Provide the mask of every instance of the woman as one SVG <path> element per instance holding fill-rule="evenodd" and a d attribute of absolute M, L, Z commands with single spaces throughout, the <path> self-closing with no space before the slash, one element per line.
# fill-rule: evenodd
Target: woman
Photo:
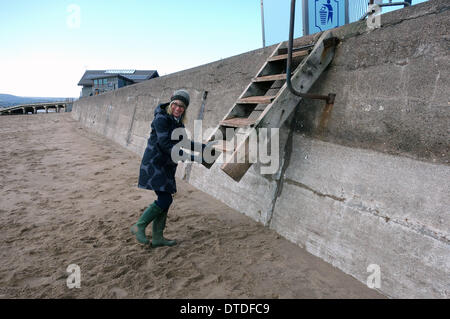
<path fill-rule="evenodd" d="M 178 164 L 172 160 L 171 153 L 173 147 L 181 140 L 172 140 L 171 137 L 173 131 L 178 128 L 185 128 L 184 123 L 186 119 L 186 110 L 189 104 L 190 98 L 188 92 L 184 90 L 178 90 L 173 93 L 169 102 L 158 105 L 154 113 L 154 119 L 151 125 L 151 131 L 147 146 L 142 159 L 138 184 L 139 188 L 156 191 L 157 199 L 143 213 L 135 225 L 131 226 L 131 232 L 136 235 L 136 239 L 141 243 L 146 244 L 150 243 L 145 234 L 146 227 L 153 221 L 152 230 L 152 247 L 177 245 L 175 240 L 168 240 L 163 237 L 163 232 L 165 227 L 168 210 L 173 200 L 172 196 L 176 191 L 175 173 Z M 202 143 L 202 150 L 207 146 Z M 191 149 L 194 143 L 191 141 Z M 190 159 L 194 160 L 193 155 Z"/>

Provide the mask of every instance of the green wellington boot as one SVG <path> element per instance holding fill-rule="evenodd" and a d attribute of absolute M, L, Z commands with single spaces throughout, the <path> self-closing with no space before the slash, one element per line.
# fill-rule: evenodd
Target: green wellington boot
<path fill-rule="evenodd" d="M 133 225 L 130 229 L 133 234 L 136 235 L 136 238 L 140 243 L 145 244 L 149 244 L 149 240 L 147 238 L 145 234 L 145 228 L 162 213 L 162 210 L 154 201 L 144 212 L 135 225 Z"/>
<path fill-rule="evenodd" d="M 153 247 L 168 246 L 173 246 L 177 244 L 178 243 L 174 240 L 170 240 L 166 239 L 163 237 L 163 233 L 166 223 L 167 215 L 167 211 L 164 211 L 161 215 L 157 216 L 153 222 L 152 229 L 152 242 L 151 246 Z"/>

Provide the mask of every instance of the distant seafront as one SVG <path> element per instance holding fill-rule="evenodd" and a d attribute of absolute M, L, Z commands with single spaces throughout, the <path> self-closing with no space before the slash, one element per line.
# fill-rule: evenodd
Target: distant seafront
<path fill-rule="evenodd" d="M 0 108 L 3 108 L 17 105 L 34 103 L 47 102 L 51 102 L 66 101 L 70 99 L 74 100 L 77 98 L 67 97 L 56 98 L 52 97 L 27 97 L 17 96 L 9 94 L 0 94 Z"/>

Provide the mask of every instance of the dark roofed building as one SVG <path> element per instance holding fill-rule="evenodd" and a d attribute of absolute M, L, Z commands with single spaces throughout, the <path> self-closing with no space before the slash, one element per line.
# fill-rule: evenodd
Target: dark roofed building
<path fill-rule="evenodd" d="M 93 95 L 97 95 L 108 91 L 112 91 L 128 85 L 142 82 L 154 78 L 159 77 L 157 70 L 87 70 L 77 85 L 82 86 L 80 97 L 84 97 Z"/>

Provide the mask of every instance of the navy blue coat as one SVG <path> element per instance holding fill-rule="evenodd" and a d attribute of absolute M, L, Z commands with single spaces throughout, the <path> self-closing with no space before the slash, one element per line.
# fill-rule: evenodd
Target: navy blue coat
<path fill-rule="evenodd" d="M 179 122 L 171 115 L 167 114 L 166 109 L 170 103 L 158 104 L 154 112 L 154 119 L 151 124 L 151 131 L 147 146 L 142 159 L 138 183 L 138 187 L 143 189 L 168 192 L 172 194 L 176 192 L 175 174 L 178 163 L 172 161 L 171 155 L 172 147 L 176 145 L 181 140 L 171 140 L 171 133 L 177 128 L 184 128 L 184 124 L 180 121 Z"/>

